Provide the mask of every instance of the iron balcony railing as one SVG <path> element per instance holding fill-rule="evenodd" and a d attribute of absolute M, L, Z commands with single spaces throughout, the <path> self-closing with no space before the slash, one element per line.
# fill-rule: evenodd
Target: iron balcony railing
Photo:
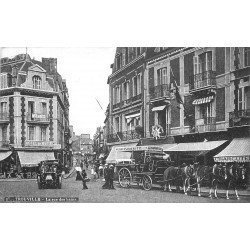
<path fill-rule="evenodd" d="M 32 113 L 28 113 L 27 116 L 27 121 L 30 122 L 49 122 L 49 116 L 46 114 Z"/>
<path fill-rule="evenodd" d="M 205 118 L 197 119 L 195 121 L 195 132 L 199 132 L 200 133 L 205 132 L 209 132 L 216 131 L 216 118 L 214 117 L 203 117 Z"/>
<path fill-rule="evenodd" d="M 130 131 L 118 132 L 113 134 L 109 134 L 107 138 L 107 142 L 109 143 L 114 142 L 119 142 L 120 140 L 125 141 L 133 140 L 136 139 L 140 139 L 141 137 L 140 133 L 139 135 L 135 130 L 128 130 Z"/>
<path fill-rule="evenodd" d="M 141 100 L 142 96 L 142 94 L 141 94 L 134 96 L 126 100 L 121 101 L 118 103 L 113 105 L 113 109 L 120 108 L 126 105 L 130 105 L 139 100 Z"/>
<path fill-rule="evenodd" d="M 8 121 L 9 119 L 9 113 L 7 112 L 0 112 L 0 121 Z"/>
<path fill-rule="evenodd" d="M 250 125 L 250 109 L 243 109 L 245 110 L 241 110 L 230 112 L 229 115 L 229 127 L 239 126 Z"/>
<path fill-rule="evenodd" d="M 205 71 L 201 73 L 190 76 L 190 90 L 191 92 L 200 90 L 213 87 L 216 87 L 216 73 L 215 71 L 209 70 L 210 71 Z"/>
<path fill-rule="evenodd" d="M 149 91 L 150 97 L 151 99 L 155 99 L 163 97 L 170 97 L 170 88 L 168 84 L 161 84 L 163 85 L 158 85 L 150 88 Z"/>

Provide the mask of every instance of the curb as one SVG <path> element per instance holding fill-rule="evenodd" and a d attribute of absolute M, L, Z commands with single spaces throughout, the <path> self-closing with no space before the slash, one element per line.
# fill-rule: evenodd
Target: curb
<path fill-rule="evenodd" d="M 0 182 L 15 182 L 30 181 L 36 181 L 36 179 L 0 179 Z"/>

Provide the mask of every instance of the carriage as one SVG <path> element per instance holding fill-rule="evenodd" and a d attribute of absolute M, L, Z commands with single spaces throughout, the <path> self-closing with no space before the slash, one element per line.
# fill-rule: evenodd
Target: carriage
<path fill-rule="evenodd" d="M 143 189 L 147 191 L 151 189 L 153 184 L 163 184 L 163 174 L 166 169 L 171 165 L 170 156 L 164 153 L 162 147 L 152 146 L 137 146 L 133 147 L 119 147 L 115 149 L 116 151 L 131 152 L 131 160 L 121 161 L 118 160 L 115 166 L 118 173 L 118 177 L 119 183 L 123 188 L 129 187 L 133 184 L 142 185 Z"/>

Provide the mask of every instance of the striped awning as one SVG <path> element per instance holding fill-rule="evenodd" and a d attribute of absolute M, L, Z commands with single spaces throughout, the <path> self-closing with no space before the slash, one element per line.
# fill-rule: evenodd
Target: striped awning
<path fill-rule="evenodd" d="M 195 99 L 192 104 L 194 105 L 198 105 L 206 103 L 210 103 L 214 98 L 214 95 L 211 95 L 203 98 Z"/>
<path fill-rule="evenodd" d="M 214 156 L 214 161 L 219 162 L 250 162 L 250 137 L 246 138 L 237 138 L 233 139 L 231 143 L 223 150 L 218 154 Z"/>
<path fill-rule="evenodd" d="M 4 160 L 12 154 L 12 151 L 9 151 L 5 152 L 0 152 L 0 161 Z"/>

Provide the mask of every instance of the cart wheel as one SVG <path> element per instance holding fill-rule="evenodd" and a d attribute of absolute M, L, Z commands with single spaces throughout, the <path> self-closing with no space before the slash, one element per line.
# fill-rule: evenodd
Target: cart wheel
<path fill-rule="evenodd" d="M 60 176 L 59 175 L 57 187 L 59 189 L 61 189 L 62 185 L 62 177 Z"/>
<path fill-rule="evenodd" d="M 119 185 L 120 183 L 121 187 L 125 188 L 130 186 L 131 181 L 132 183 L 132 179 L 131 172 L 130 173 L 129 169 L 125 168 L 121 168 L 118 173 L 119 181 Z"/>
<path fill-rule="evenodd" d="M 151 190 L 152 186 L 152 180 L 150 176 L 148 175 L 144 175 L 142 179 L 142 183 L 143 189 L 147 191 Z"/>
<path fill-rule="evenodd" d="M 41 181 L 40 176 L 37 176 L 37 179 L 38 189 L 42 189 Z"/>

